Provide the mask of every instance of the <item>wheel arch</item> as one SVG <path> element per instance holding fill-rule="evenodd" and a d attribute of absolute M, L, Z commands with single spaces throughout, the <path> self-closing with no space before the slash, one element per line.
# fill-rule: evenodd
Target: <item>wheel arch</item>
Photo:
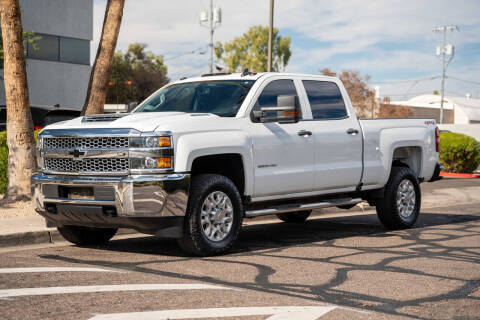
<path fill-rule="evenodd" d="M 246 184 L 244 159 L 240 153 L 224 153 L 222 154 L 212 154 L 199 156 L 193 159 L 191 164 L 190 171 L 192 175 L 203 174 L 209 173 L 210 174 L 220 174 L 230 179 L 235 185 L 242 197 L 245 193 Z"/>
<path fill-rule="evenodd" d="M 209 159 L 216 162 L 220 168 L 223 164 L 216 159 L 235 159 L 229 162 L 233 161 L 241 169 L 243 177 L 241 184 L 237 182 L 242 190 L 241 195 L 251 195 L 253 191 L 253 163 L 251 149 L 251 139 L 244 131 L 236 130 L 224 130 L 226 131 L 202 132 L 183 134 L 178 137 L 175 142 L 175 163 L 174 167 L 176 172 L 193 172 L 195 162 L 200 161 L 205 161 L 201 159 Z M 226 172 L 221 170 L 212 170 L 216 168 L 210 168 L 209 172 L 202 173 L 215 173 Z M 232 176 L 227 173 L 227 177 Z"/>

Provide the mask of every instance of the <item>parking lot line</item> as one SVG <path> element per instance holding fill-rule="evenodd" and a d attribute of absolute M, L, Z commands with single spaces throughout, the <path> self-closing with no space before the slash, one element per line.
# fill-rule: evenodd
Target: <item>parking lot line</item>
<path fill-rule="evenodd" d="M 202 289 L 225 290 L 239 290 L 237 289 L 198 283 L 183 283 L 181 284 L 136 284 L 114 285 L 104 285 L 82 286 L 50 287 L 28 288 L 4 289 L 0 291 L 0 298 L 7 298 L 23 296 L 49 295 L 58 294 L 87 293 L 107 292 L 124 291 L 143 291 L 166 290 L 191 290 Z"/>
<path fill-rule="evenodd" d="M 140 319 L 144 320 L 191 319 L 218 317 L 233 317 L 250 316 L 271 315 L 267 320 L 287 320 L 291 319 L 300 320 L 314 320 L 337 308 L 336 306 L 277 306 L 273 307 L 242 307 L 220 308 L 190 309 L 166 310 L 141 312 L 106 314 L 96 315 L 89 320 L 127 320 Z"/>
<path fill-rule="evenodd" d="M 26 267 L 24 268 L 0 268 L 0 274 L 21 273 L 49 272 L 108 272 L 123 273 L 127 271 L 111 270 L 99 268 L 65 267 Z"/>

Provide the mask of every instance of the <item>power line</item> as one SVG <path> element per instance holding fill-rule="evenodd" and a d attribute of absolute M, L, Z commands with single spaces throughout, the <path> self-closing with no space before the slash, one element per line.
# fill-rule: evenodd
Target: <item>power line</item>
<path fill-rule="evenodd" d="M 459 81 L 473 84 L 480 85 L 480 82 L 473 81 L 469 80 L 462 79 L 455 77 L 450 76 L 446 76 L 447 79 L 453 79 Z"/>
<path fill-rule="evenodd" d="M 390 97 L 401 96 L 403 97 L 417 95 L 430 94 L 433 92 L 429 91 L 422 91 L 424 92 L 420 92 L 410 93 L 406 95 L 405 93 L 397 94 L 382 94 L 382 96 L 386 96 Z"/>
<path fill-rule="evenodd" d="M 436 75 L 438 76 L 433 76 L 421 78 L 412 79 L 396 80 L 384 81 L 374 82 L 370 82 L 370 84 L 389 84 L 402 83 L 415 82 L 431 80 L 437 79 L 441 77 L 440 75 Z"/>
<path fill-rule="evenodd" d="M 186 52 L 182 53 L 178 55 L 166 58 L 163 60 L 166 61 L 176 59 L 186 55 L 193 54 L 197 52 L 197 51 L 201 54 L 203 54 L 207 51 L 202 51 L 200 50 L 205 49 L 206 46 L 203 46 L 196 49 Z"/>

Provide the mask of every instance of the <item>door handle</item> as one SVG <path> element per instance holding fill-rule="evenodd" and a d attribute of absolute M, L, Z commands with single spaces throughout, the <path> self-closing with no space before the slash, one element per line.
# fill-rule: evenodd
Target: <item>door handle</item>
<path fill-rule="evenodd" d="M 347 134 L 354 135 L 358 134 L 360 132 L 356 129 L 351 128 L 347 130 Z"/>
<path fill-rule="evenodd" d="M 304 136 L 302 137 L 311 136 L 312 134 L 312 132 L 310 131 L 304 130 L 300 130 L 298 133 L 299 136 Z"/>

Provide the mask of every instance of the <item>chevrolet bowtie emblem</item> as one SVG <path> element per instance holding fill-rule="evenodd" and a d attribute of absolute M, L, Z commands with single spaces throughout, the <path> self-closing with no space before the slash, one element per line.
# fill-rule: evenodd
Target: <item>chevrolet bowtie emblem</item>
<path fill-rule="evenodd" d="M 74 157 L 72 158 L 79 158 L 87 153 L 82 151 L 81 151 L 77 149 L 74 150 L 69 152 L 68 154 L 72 156 Z"/>

